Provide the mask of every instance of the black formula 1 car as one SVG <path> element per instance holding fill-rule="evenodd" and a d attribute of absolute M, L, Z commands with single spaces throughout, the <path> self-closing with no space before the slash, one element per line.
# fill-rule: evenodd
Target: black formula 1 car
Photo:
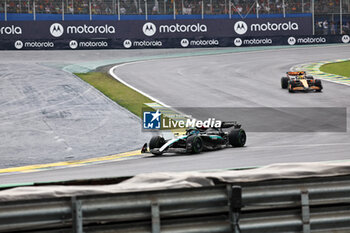
<path fill-rule="evenodd" d="M 307 76 L 305 71 L 300 71 L 296 72 L 286 72 L 287 76 L 281 78 L 281 87 L 284 89 L 288 89 L 289 92 L 302 91 L 311 91 L 321 92 L 323 88 L 321 80 L 317 79 L 314 79 L 313 76 Z"/>
<path fill-rule="evenodd" d="M 190 128 L 186 130 L 186 134 L 169 140 L 165 140 L 162 136 L 156 136 L 152 137 L 149 143 L 149 151 L 148 148 L 147 143 L 145 143 L 141 151 L 143 153 L 150 152 L 156 155 L 160 155 L 167 152 L 174 153 L 187 153 L 192 154 L 199 153 L 202 151 L 216 150 L 228 147 L 243 147 L 246 142 L 246 135 L 245 131 L 241 127 L 241 125 L 234 122 L 222 122 L 221 128 Z M 228 131 L 224 131 L 223 129 L 229 129 Z"/>

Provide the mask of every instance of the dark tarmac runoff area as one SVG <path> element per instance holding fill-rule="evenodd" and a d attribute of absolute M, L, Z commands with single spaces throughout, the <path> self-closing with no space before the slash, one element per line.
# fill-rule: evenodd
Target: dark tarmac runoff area
<path fill-rule="evenodd" d="M 231 108 L 254 107 L 303 107 L 307 108 L 322 107 L 335 107 L 348 108 L 350 104 L 350 86 L 323 81 L 324 92 L 320 93 L 290 93 L 280 88 L 280 78 L 294 65 L 329 60 L 350 58 L 350 45 L 333 46 L 300 47 L 218 54 L 211 53 L 234 51 L 234 48 L 218 49 L 173 49 L 62 51 L 1 51 L 0 62 L 0 152 L 1 156 L 0 168 L 83 159 L 114 154 L 138 149 L 153 135 L 141 132 L 141 120 L 109 99 L 92 87 L 70 73 L 62 70 L 64 66 L 89 62 L 110 64 L 113 60 L 129 58 L 146 58 L 152 56 L 162 57 L 171 54 L 183 54 L 187 53 L 186 57 L 170 58 L 128 63 L 116 68 L 113 73 L 129 84 L 168 105 L 179 107 L 199 107 L 211 109 L 213 107 Z M 31 182 L 133 175 L 148 172 L 205 170 L 257 166 L 278 163 L 350 160 L 349 108 L 347 111 L 345 132 L 248 132 L 246 148 L 232 148 L 190 156 L 186 155 L 154 157 L 140 157 L 136 159 L 109 162 L 23 174 L 5 174 L 1 176 L 2 183 Z M 199 52 L 203 52 L 202 56 L 189 56 Z"/>

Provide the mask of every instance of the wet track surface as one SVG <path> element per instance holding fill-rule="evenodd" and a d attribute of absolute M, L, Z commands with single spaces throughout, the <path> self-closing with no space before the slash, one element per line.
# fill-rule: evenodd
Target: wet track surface
<path fill-rule="evenodd" d="M 77 160 L 119 153 L 137 149 L 140 145 L 152 135 L 142 133 L 140 119 L 107 98 L 97 90 L 73 75 L 62 70 L 63 66 L 88 62 L 96 62 L 127 57 L 139 57 L 157 54 L 168 54 L 169 50 L 153 51 L 112 51 L 100 51 L 1 51 L 0 62 L 0 136 L 1 140 L 0 147 L 1 158 L 0 163 L 0 169 L 4 168 L 72 160 Z"/>
<path fill-rule="evenodd" d="M 333 46 L 327 47 L 289 49 L 181 58 L 133 63 L 117 68 L 114 72 L 123 80 L 169 105 L 183 107 L 350 107 L 350 87 L 324 81 L 324 93 L 299 93 L 291 94 L 280 88 L 280 76 L 296 64 L 350 57 L 350 46 Z M 1 61 L 0 65 L 5 72 L 0 75 L 3 89 L 5 84 L 15 89 L 3 95 L 7 96 L 11 93 L 18 93 L 14 101 L 21 102 L 21 98 L 31 100 L 24 94 L 26 85 L 32 87 L 26 90 L 33 93 L 39 88 L 46 100 L 57 98 L 48 85 L 46 92 L 36 85 L 22 84 L 20 90 L 16 92 L 13 77 L 20 77 L 18 70 L 24 75 L 27 70 L 33 72 L 32 77 L 38 77 L 44 69 L 51 69 L 50 82 L 55 90 L 59 85 L 67 96 L 60 96 L 62 102 L 64 98 L 78 108 L 67 107 L 74 112 L 68 113 L 49 108 L 45 112 L 39 103 L 31 108 L 29 101 L 27 111 L 19 114 L 20 109 L 12 109 L 1 112 L 3 120 L 0 133 L 2 137 L 8 140 L 6 144 L 12 145 L 13 151 L 3 144 L 2 151 L 6 148 L 9 164 L 13 166 L 17 154 L 28 152 L 29 145 L 14 142 L 14 139 L 27 140 L 28 134 L 22 134 L 23 130 L 16 133 L 12 132 L 8 122 L 19 125 L 26 130 L 30 125 L 37 129 L 44 128 L 36 134 L 50 135 L 45 141 L 32 147 L 39 151 L 41 145 L 58 143 L 47 153 L 36 154 L 32 153 L 30 162 L 43 163 L 51 153 L 61 160 L 65 160 L 66 151 L 83 148 L 79 156 L 104 155 L 119 152 L 117 148 L 109 147 L 105 148 L 106 144 L 114 144 L 113 137 L 116 128 L 135 127 L 137 137 L 132 146 L 148 138 L 140 133 L 140 126 L 137 119 L 71 75 L 52 68 L 34 66 L 28 61 L 19 69 L 15 70 L 15 62 Z M 104 163 L 80 167 L 60 169 L 33 173 L 6 175 L 1 176 L 2 183 L 75 179 L 131 175 L 147 172 L 204 170 L 256 166 L 277 163 L 343 160 L 350 158 L 350 133 L 316 132 L 312 133 L 264 132 L 257 133 L 251 132 L 248 136 L 247 146 L 243 148 L 226 149 L 218 151 L 189 156 L 185 155 L 140 158 L 117 162 Z M 76 140 L 78 135 L 84 135 L 95 124 L 87 119 L 84 126 L 73 124 L 62 125 L 61 118 L 92 119 L 99 123 L 104 118 L 112 119 L 119 118 L 114 114 L 122 114 L 121 118 L 127 120 L 119 124 L 112 120 L 98 127 L 95 137 Z M 91 59 L 111 59 L 118 51 L 109 51 L 104 55 L 100 53 Z M 39 115 L 50 125 L 41 124 L 36 127 L 30 119 Z M 72 62 L 82 61 L 84 56 L 76 54 L 70 58 Z M 91 140 L 95 140 L 96 147 L 84 148 L 84 139 L 88 145 Z M 74 91 L 64 89 L 64 84 L 75 87 Z M 64 58 L 52 58 L 52 62 L 62 62 Z M 65 140 L 52 143 L 56 136 Z M 38 114 L 32 116 L 29 109 L 35 109 Z M 92 102 L 98 107 L 91 111 Z M 125 142 L 121 142 L 116 144 L 131 146 Z M 71 134 L 60 132 L 64 129 Z M 144 52 L 152 55 L 152 50 Z M 66 53 L 60 51 L 61 57 Z M 13 115 L 10 122 L 9 113 Z M 168 53 L 163 49 L 162 53 Z M 1 103 L 4 107 L 7 103 Z M 87 117 L 88 111 L 91 116 Z"/>
<path fill-rule="evenodd" d="M 34 64 L 26 64 L 19 67 L 13 63 L 5 65 L 0 65 L 2 72 L 0 80 L 2 88 L 0 121 L 1 153 L 1 168 L 32 164 L 45 163 L 86 158 L 106 155 L 135 149 L 135 144 L 140 144 L 147 139 L 148 135 L 141 134 L 140 125 L 140 120 L 132 114 L 110 100 L 90 86 L 77 78 L 64 72 Z"/>

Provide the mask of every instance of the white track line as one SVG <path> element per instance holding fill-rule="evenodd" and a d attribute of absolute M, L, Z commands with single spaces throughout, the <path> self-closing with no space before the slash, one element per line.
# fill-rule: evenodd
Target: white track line
<path fill-rule="evenodd" d="M 114 70 L 118 68 L 129 64 L 135 63 L 146 62 L 144 61 L 140 61 L 138 62 L 133 62 L 120 64 L 113 67 L 109 70 L 109 74 L 115 79 L 128 87 L 134 90 L 152 100 L 155 102 L 160 103 L 158 104 L 165 106 L 163 107 L 172 108 L 161 101 L 146 93 L 131 85 L 123 80 L 114 73 Z"/>

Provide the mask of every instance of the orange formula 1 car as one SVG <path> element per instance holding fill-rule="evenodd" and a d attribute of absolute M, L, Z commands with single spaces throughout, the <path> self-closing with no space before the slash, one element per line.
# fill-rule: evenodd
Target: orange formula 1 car
<path fill-rule="evenodd" d="M 307 76 L 305 71 L 299 71 L 297 72 L 286 72 L 287 76 L 281 78 L 281 85 L 283 89 L 288 89 L 289 92 L 300 91 L 308 91 L 312 90 L 317 92 L 321 92 L 323 88 L 321 81 L 322 80 L 316 79 L 315 79 L 311 76 Z"/>

